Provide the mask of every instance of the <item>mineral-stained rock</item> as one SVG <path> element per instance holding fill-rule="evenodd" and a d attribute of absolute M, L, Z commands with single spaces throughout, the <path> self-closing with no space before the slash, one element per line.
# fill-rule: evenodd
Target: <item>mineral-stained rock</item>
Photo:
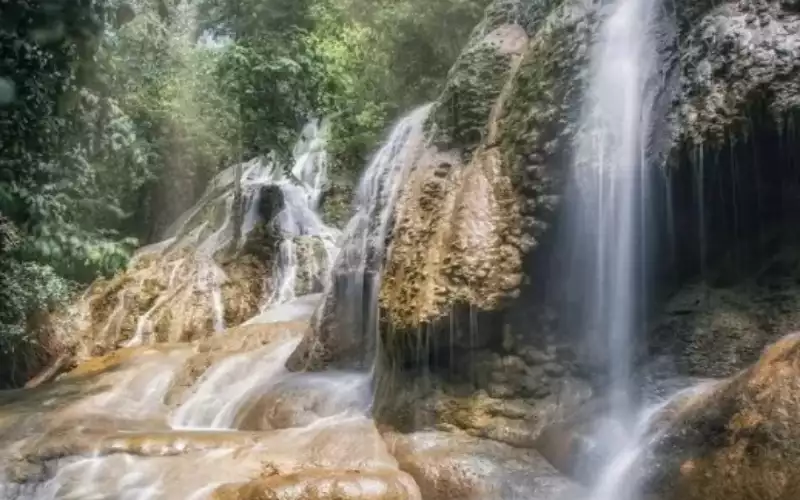
<path fill-rule="evenodd" d="M 432 132 L 435 145 L 418 160 L 396 208 L 392 244 L 381 288 L 381 305 L 386 311 L 389 322 L 397 330 L 412 328 L 445 317 L 454 304 L 467 304 L 478 310 L 493 310 L 514 295 L 521 283 L 521 251 L 519 210 L 509 171 L 503 164 L 501 152 L 493 145 L 498 139 L 499 112 L 511 91 L 510 76 L 515 72 L 527 44 L 527 34 L 518 24 L 502 25 L 473 41 L 455 65 L 432 119 Z"/>
<path fill-rule="evenodd" d="M 559 421 L 575 412 L 591 395 L 591 390 L 586 383 L 576 379 L 565 378 L 556 384 L 537 384 L 529 389 L 524 386 L 490 383 L 488 392 L 480 390 L 467 397 L 458 397 L 438 395 L 434 401 L 436 423 L 451 425 L 475 436 L 488 438 L 507 443 L 513 446 L 528 447 L 532 446 L 540 434 L 548 425 Z M 512 398 L 529 396 L 526 400 Z"/>
<path fill-rule="evenodd" d="M 753 367 L 719 384 L 708 392 L 697 395 L 672 417 L 671 424 L 654 446 L 651 459 L 653 468 L 648 474 L 647 487 L 665 500 L 793 500 L 800 497 L 800 477 L 797 473 L 800 454 L 800 335 L 795 332 L 768 348 Z"/>
<path fill-rule="evenodd" d="M 390 433 L 384 436 L 391 451 L 398 460 L 401 469 L 411 475 L 419 486 L 424 500 L 504 500 L 509 499 L 544 500 L 571 500 L 581 491 L 559 474 L 533 450 L 522 450 L 489 440 L 476 438 L 462 434 L 429 431 L 405 435 Z"/>

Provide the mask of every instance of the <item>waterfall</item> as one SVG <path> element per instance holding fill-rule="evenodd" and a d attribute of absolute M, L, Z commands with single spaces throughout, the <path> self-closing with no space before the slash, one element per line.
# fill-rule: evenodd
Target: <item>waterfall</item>
<path fill-rule="evenodd" d="M 603 24 L 591 55 L 590 72 L 574 152 L 573 179 L 577 208 L 571 215 L 570 228 L 575 234 L 571 243 L 580 248 L 580 256 L 589 272 L 580 277 L 586 294 L 582 305 L 585 319 L 584 331 L 591 334 L 589 341 L 604 357 L 615 404 L 621 415 L 627 414 L 635 332 L 641 327 L 644 290 L 641 282 L 647 259 L 645 255 L 650 165 L 645 151 L 651 125 L 650 114 L 658 89 L 649 84 L 652 76 L 658 69 L 658 56 L 655 43 L 649 36 L 658 0 L 619 0 Z"/>
<path fill-rule="evenodd" d="M 333 275 L 344 294 L 335 296 L 336 304 L 344 312 L 346 324 L 358 326 L 368 342 L 377 337 L 377 294 L 393 213 L 398 196 L 423 142 L 423 126 L 431 106 L 423 106 L 400 120 L 363 174 L 355 200 L 355 213 L 347 226 L 335 265 L 328 271 L 338 253 L 333 240 L 334 232 L 321 221 L 315 210 L 326 175 L 326 159 L 314 139 L 320 130 L 316 121 L 306 126 L 295 149 L 295 161 L 291 179 L 278 178 L 268 170 L 261 173 L 282 190 L 283 208 L 276 216 L 275 223 L 283 238 L 278 247 L 278 254 L 272 276 L 272 292 L 265 305 L 264 312 L 251 321 L 256 323 L 273 321 L 275 314 L 282 319 L 292 317 L 294 307 L 306 310 L 296 292 L 299 278 L 298 237 L 317 236 L 324 244 L 324 266 L 312 262 L 307 265 Z M 283 365 L 301 340 L 290 335 L 286 339 L 275 341 L 261 349 L 231 357 L 212 368 L 197 382 L 195 391 L 170 417 L 169 424 L 175 429 L 234 429 L 236 417 L 247 402 L 291 378 Z M 328 373 L 323 376 L 299 375 L 292 379 L 295 384 L 326 385 L 331 403 L 323 406 L 332 414 L 365 412 L 370 388 L 368 373 Z M 329 300 L 332 287 L 327 286 Z M 315 301 L 321 297 L 309 295 Z"/>
<path fill-rule="evenodd" d="M 566 229 L 573 254 L 572 291 L 583 294 L 579 303 L 579 327 L 608 384 L 611 417 L 624 429 L 636 428 L 636 412 L 632 401 L 634 390 L 632 379 L 637 337 L 643 331 L 647 287 L 645 283 L 651 258 L 648 254 L 650 217 L 653 212 L 651 190 L 655 160 L 648 149 L 655 126 L 663 118 L 656 115 L 658 97 L 662 90 L 660 77 L 661 63 L 655 32 L 659 0 L 616 0 L 603 20 L 590 54 L 589 72 L 574 148 L 572 176 L 569 194 L 574 198 L 568 210 Z M 607 454 L 614 457 L 601 472 L 591 498 L 595 500 L 628 500 L 635 497 L 634 488 L 619 486 L 633 479 L 620 475 L 639 454 L 638 437 L 623 431 L 599 436 L 598 443 Z"/>
<path fill-rule="evenodd" d="M 332 287 L 326 294 L 326 307 L 334 307 L 337 320 L 360 345 L 364 346 L 368 356 L 375 351 L 378 331 L 378 296 L 382 271 L 388 250 L 386 243 L 392 224 L 392 217 L 399 194 L 424 143 L 423 127 L 432 105 L 426 105 L 418 108 L 404 117 L 397 123 L 386 141 L 369 164 L 362 176 L 355 200 L 355 213 L 346 227 L 340 252 L 333 269 Z"/>

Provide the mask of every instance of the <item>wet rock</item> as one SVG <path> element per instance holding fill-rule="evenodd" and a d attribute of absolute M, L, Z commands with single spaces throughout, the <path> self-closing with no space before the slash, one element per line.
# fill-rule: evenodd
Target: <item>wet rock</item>
<path fill-rule="evenodd" d="M 488 386 L 488 392 L 491 397 L 500 399 L 505 398 L 509 398 L 513 396 L 515 392 L 512 386 L 504 384 L 493 383 Z"/>
<path fill-rule="evenodd" d="M 510 355 L 504 357 L 499 361 L 503 369 L 510 373 L 523 373 L 527 369 L 527 365 L 525 363 L 521 358 L 517 356 Z"/>
<path fill-rule="evenodd" d="M 259 214 L 264 222 L 271 223 L 284 207 L 285 205 L 285 201 L 283 192 L 278 185 L 266 185 L 259 190 Z"/>
<path fill-rule="evenodd" d="M 563 365 L 552 362 L 548 362 L 543 367 L 544 373 L 550 376 L 555 377 L 559 377 L 565 374 L 566 370 Z"/>
<path fill-rule="evenodd" d="M 368 411 L 372 396 L 369 386 L 369 380 L 366 376 L 342 374 L 326 374 L 325 376 L 303 375 L 291 377 L 270 388 L 266 393 L 250 402 L 241 409 L 235 418 L 234 428 L 251 431 L 296 428 L 304 427 L 318 420 L 347 412 Z"/>
<path fill-rule="evenodd" d="M 215 500 L 398 500 L 422 500 L 416 485 L 408 475 L 399 471 L 335 471 L 314 469 L 290 475 L 276 475 L 240 485 L 225 485 L 215 490 L 211 498 Z"/>
<path fill-rule="evenodd" d="M 788 500 L 797 498 L 800 493 L 800 477 L 796 472 L 800 457 L 800 358 L 800 334 L 795 333 L 784 338 L 768 348 L 754 366 L 741 373 L 694 397 L 680 408 L 653 448 L 646 484 L 648 489 L 666 500 L 678 499 L 687 500 Z"/>
<path fill-rule="evenodd" d="M 390 433 L 385 436 L 388 447 L 397 459 L 401 469 L 411 475 L 419 486 L 423 497 L 427 500 L 504 500 L 514 498 L 530 500 L 569 500 L 579 493 L 579 489 L 559 474 L 533 450 L 520 450 L 500 443 L 459 434 L 453 434 L 432 431 L 403 435 Z"/>
<path fill-rule="evenodd" d="M 524 346 L 520 351 L 520 356 L 528 363 L 532 365 L 541 365 L 549 362 L 553 360 L 553 356 L 546 352 L 535 348 L 530 346 Z"/>
<path fill-rule="evenodd" d="M 800 107 L 799 66 L 783 68 L 781 51 L 788 51 L 796 61 L 800 54 L 800 40 L 785 33 L 800 22 L 800 17 L 791 2 L 762 3 L 751 9 L 751 2 L 726 2 L 715 8 L 706 7 L 706 11 L 681 34 L 684 46 L 680 55 L 681 77 L 677 113 L 681 140 L 695 148 L 711 144 L 722 145 L 726 139 L 752 112 L 752 104 L 768 94 L 770 112 L 775 116 Z M 700 68 L 716 68 L 711 76 Z M 786 72 L 795 76 L 787 78 Z M 696 44 L 702 39 L 704 44 Z"/>
<path fill-rule="evenodd" d="M 800 329 L 800 290 L 793 281 L 800 275 L 797 253 L 792 250 L 786 258 L 785 265 L 776 266 L 777 261 L 754 276 L 750 276 L 735 286 L 719 287 L 708 285 L 692 285 L 684 287 L 666 303 L 650 335 L 650 356 L 667 356 L 674 360 L 679 373 L 690 376 L 720 378 L 730 376 L 756 361 L 766 345 L 777 340 L 780 333 Z M 769 271 L 775 265 L 774 272 Z"/>
<path fill-rule="evenodd" d="M 195 352 L 185 363 L 172 380 L 168 391 L 165 400 L 168 405 L 175 405 L 184 401 L 190 394 L 187 390 L 214 364 L 235 355 L 251 351 L 288 338 L 301 337 L 308 327 L 308 323 L 304 321 L 285 321 L 287 322 L 259 323 L 243 325 L 227 330 L 224 334 L 198 343 L 195 347 Z"/>
<path fill-rule="evenodd" d="M 456 62 L 430 118 L 430 134 L 434 145 L 420 155 L 397 205 L 392 245 L 381 290 L 381 304 L 395 330 L 417 331 L 420 325 L 443 320 L 448 317 L 455 306 L 464 306 L 474 311 L 495 311 L 515 297 L 522 279 L 519 235 L 520 219 L 518 200 L 501 150 L 496 148 L 501 112 L 510 90 L 510 84 L 518 63 L 527 47 L 528 37 L 523 27 L 512 17 L 508 23 L 498 25 L 486 18 Z M 449 164 L 447 178 L 437 175 L 436 165 Z"/>
<path fill-rule="evenodd" d="M 542 430 L 548 425 L 559 421 L 575 412 L 593 393 L 586 382 L 576 379 L 566 377 L 555 383 L 542 379 L 531 379 L 527 386 L 522 384 L 511 387 L 504 385 L 493 386 L 491 392 L 478 391 L 467 397 L 456 397 L 439 394 L 434 397 L 435 419 L 437 423 L 456 427 L 472 435 L 493 439 L 515 446 L 524 447 L 531 447 Z M 501 386 L 503 391 L 496 392 Z M 528 399 L 511 399 L 515 397 Z"/>

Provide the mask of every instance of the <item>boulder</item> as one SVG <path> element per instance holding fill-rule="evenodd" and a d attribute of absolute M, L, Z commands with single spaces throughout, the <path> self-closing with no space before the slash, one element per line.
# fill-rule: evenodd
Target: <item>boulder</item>
<path fill-rule="evenodd" d="M 504 500 L 509 499 L 544 500 L 569 500 L 575 498 L 581 491 L 568 480 L 561 476 L 536 451 L 518 449 L 494 441 L 472 437 L 467 435 L 433 431 L 405 435 L 389 433 L 384 436 L 390 450 L 398 460 L 401 469 L 411 475 L 419 486 L 423 498 L 427 500 Z"/>
<path fill-rule="evenodd" d="M 651 452 L 652 469 L 647 471 L 645 486 L 664 500 L 791 500 L 800 497 L 800 476 L 797 472 L 800 461 L 800 334 L 795 332 L 766 349 L 761 358 L 754 366 L 684 403 L 664 427 Z"/>

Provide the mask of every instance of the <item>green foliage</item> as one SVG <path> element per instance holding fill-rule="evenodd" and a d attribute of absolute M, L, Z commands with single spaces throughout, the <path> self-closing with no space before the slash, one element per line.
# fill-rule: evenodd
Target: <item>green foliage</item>
<path fill-rule="evenodd" d="M 320 62 L 304 43 L 302 34 L 289 34 L 284 40 L 276 40 L 267 35 L 256 35 L 242 38 L 225 48 L 218 67 L 220 83 L 231 99 L 238 103 L 238 116 L 244 157 L 274 152 L 284 157 L 288 156 L 298 131 L 318 107 L 316 98 L 319 94 L 322 71 Z"/>
<path fill-rule="evenodd" d="M 22 243 L 22 239 L 16 227 L 4 217 L 0 216 L 0 265 L 0 387 L 12 386 L 25 381 L 18 378 L 30 374 L 30 369 L 36 367 L 39 362 L 38 358 L 43 350 L 38 338 L 30 333 L 28 326 L 30 317 L 35 311 L 46 311 L 68 299 L 70 292 L 69 284 L 49 266 L 27 261 L 15 254 Z"/>
<path fill-rule="evenodd" d="M 313 46 L 325 63 L 326 73 L 333 91 L 328 104 L 330 112 L 338 113 L 332 132 L 331 152 L 335 160 L 334 167 L 341 174 L 354 176 L 391 121 L 411 108 L 436 98 L 451 65 L 458 55 L 467 37 L 478 21 L 487 2 L 482 0 L 318 0 L 311 9 L 316 23 L 312 39 Z"/>

